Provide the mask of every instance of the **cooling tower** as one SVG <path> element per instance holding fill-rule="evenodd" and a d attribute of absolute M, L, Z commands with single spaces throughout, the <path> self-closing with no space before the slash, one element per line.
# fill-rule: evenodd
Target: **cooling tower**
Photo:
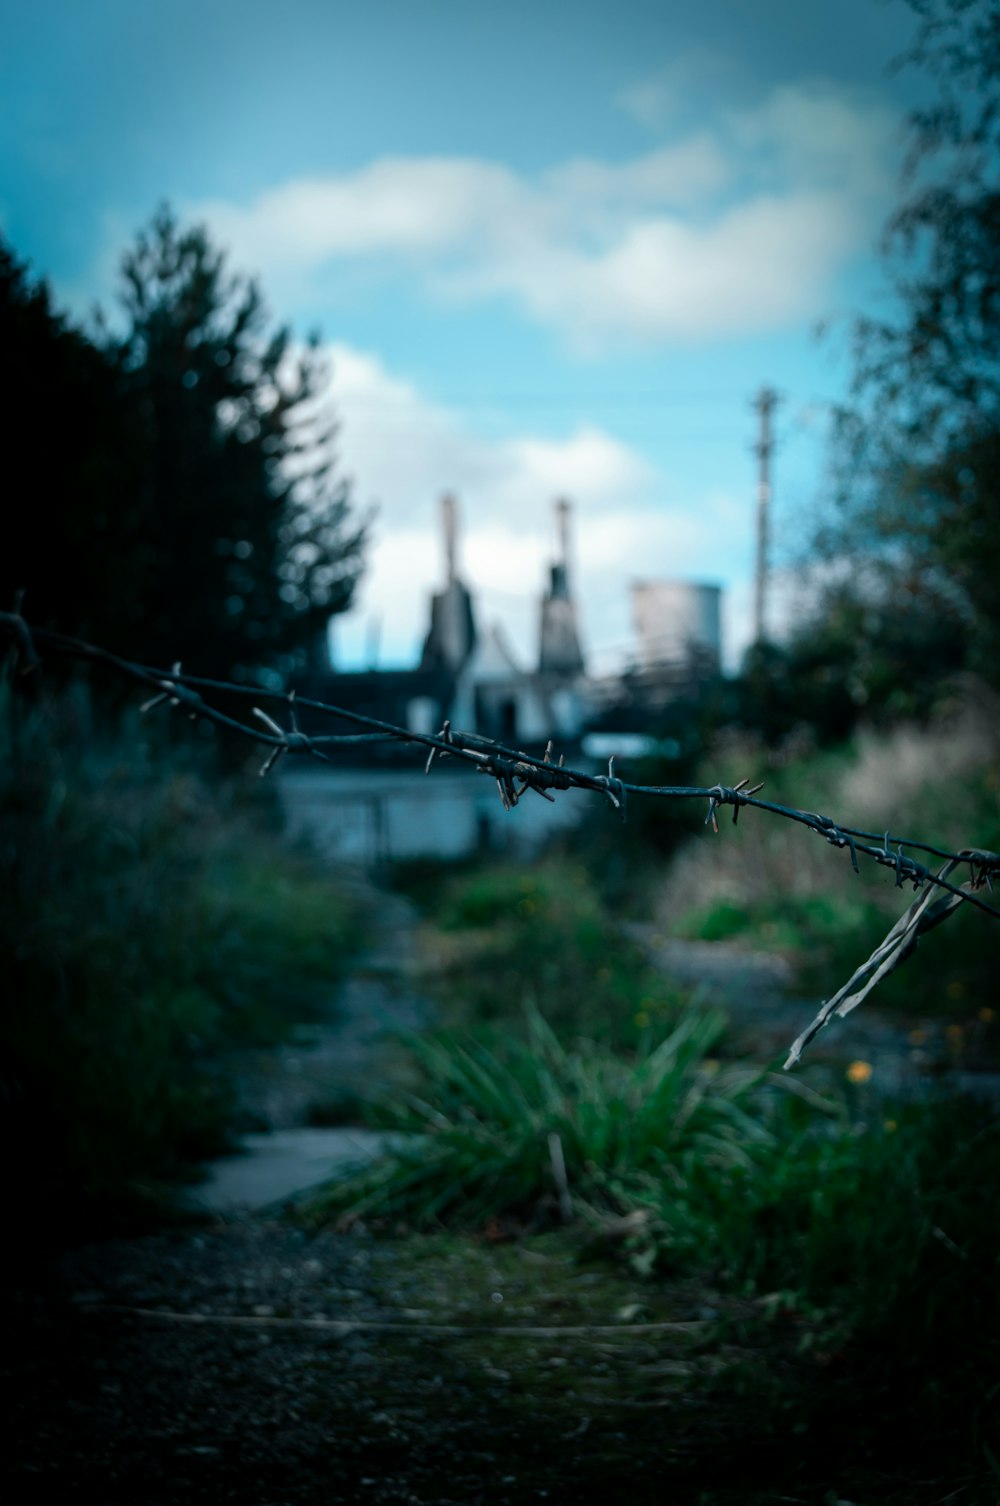
<path fill-rule="evenodd" d="M 631 589 L 632 609 L 640 665 L 687 665 L 707 661 L 717 668 L 721 657 L 720 586 L 711 584 L 659 580 L 633 582 Z"/>

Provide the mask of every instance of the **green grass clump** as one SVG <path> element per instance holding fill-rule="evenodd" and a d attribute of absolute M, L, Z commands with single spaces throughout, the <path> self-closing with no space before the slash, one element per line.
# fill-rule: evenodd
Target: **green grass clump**
<path fill-rule="evenodd" d="M 794 1095 L 769 1073 L 719 1063 L 712 1054 L 724 1025 L 717 1014 L 691 1010 L 659 1044 L 650 1038 L 628 1056 L 584 1041 L 567 1050 L 535 1011 L 521 1036 L 444 1034 L 411 1044 L 424 1080 L 418 1091 L 371 1105 L 370 1119 L 401 1134 L 393 1153 L 324 1191 L 312 1204 L 313 1219 L 362 1218 L 424 1231 L 445 1225 L 474 1230 L 503 1217 L 520 1227 L 540 1227 L 561 1217 L 549 1137 L 558 1136 L 574 1212 L 584 1233 L 600 1232 L 608 1218 L 632 1217 L 628 1235 L 617 1247 L 638 1272 L 705 1277 L 743 1294 L 778 1293 L 836 1314 L 849 1327 L 909 1324 L 916 1350 L 956 1355 L 950 1318 L 965 1324 L 965 1344 L 987 1311 L 1000 1318 L 1000 1207 L 993 1193 L 1000 1180 L 1000 1127 L 995 1108 L 960 1098 L 891 1105 L 868 1100 L 864 1118 L 844 1101 L 800 1085 Z"/>
<path fill-rule="evenodd" d="M 399 1132 L 402 1138 L 392 1156 L 327 1191 L 316 1206 L 319 1218 L 342 1212 L 429 1228 L 448 1218 L 473 1227 L 492 1215 L 515 1214 L 526 1220 L 550 1218 L 558 1204 L 551 1137 L 558 1137 L 572 1204 L 579 1210 L 622 1213 L 662 1181 L 681 1190 L 707 1167 L 724 1180 L 736 1168 L 748 1166 L 769 1132 L 745 1107 L 755 1073 L 741 1068 L 722 1068 L 710 1055 L 724 1027 L 721 1015 L 692 1010 L 655 1046 L 649 1031 L 636 1053 L 625 1056 L 589 1042 L 567 1051 L 537 1011 L 530 1010 L 524 1034 L 441 1035 L 411 1042 L 425 1082 L 421 1090 L 372 1104 L 372 1121 Z"/>
<path fill-rule="evenodd" d="M 101 737 L 89 731 L 89 714 L 68 702 L 29 714 L 18 729 L 0 775 L 0 874 L 6 898 L 0 913 L 0 940 L 5 992 L 0 1037 L 4 1127 L 21 1145 L 15 1174 L 21 1196 L 77 1204 L 116 1198 L 143 1181 L 182 1175 L 188 1162 L 226 1145 L 231 1109 L 226 1057 L 234 1047 L 277 1041 L 297 1022 L 326 1008 L 356 942 L 354 905 L 308 856 L 292 854 L 238 782 L 209 779 L 192 757 L 155 749 L 141 724 Z"/>
<path fill-rule="evenodd" d="M 761 1349 L 760 1328 L 773 1325 L 784 1368 L 779 1378 L 718 1371 L 719 1404 L 740 1406 L 741 1385 L 771 1388 L 774 1423 L 796 1421 L 796 1432 L 849 1437 L 854 1460 L 886 1457 L 894 1469 L 911 1466 L 913 1436 L 919 1437 L 921 1464 L 940 1473 L 946 1462 L 969 1482 L 992 1478 L 989 1451 L 1000 1439 L 996 1378 L 1000 1357 L 1000 1125 L 994 1108 L 959 1098 L 894 1105 L 823 1098 L 803 1084 L 793 1097 L 767 1075 L 719 1065 L 711 1055 L 721 1022 L 693 1012 L 663 1041 L 626 1056 L 590 1044 L 565 1050 L 537 1015 L 520 1041 L 446 1036 L 413 1045 L 426 1079 L 421 1090 L 401 1102 L 380 1105 L 374 1118 L 404 1135 L 390 1155 L 319 1194 L 305 1215 L 313 1222 L 364 1220 L 400 1231 L 465 1230 L 493 1239 L 548 1227 L 561 1218 L 549 1136 L 558 1135 L 571 1195 L 578 1259 L 613 1259 L 618 1269 L 668 1292 L 679 1279 L 749 1305 L 744 1333 L 737 1316 L 728 1342 Z M 889 1396 L 894 1419 L 887 1438 L 884 1402 Z"/>

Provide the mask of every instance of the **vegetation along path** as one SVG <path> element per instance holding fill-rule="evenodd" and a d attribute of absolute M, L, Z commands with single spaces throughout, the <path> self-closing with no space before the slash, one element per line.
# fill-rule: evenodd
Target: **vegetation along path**
<path fill-rule="evenodd" d="M 387 1141 L 384 1134 L 356 1126 L 357 1098 L 406 1073 L 399 1035 L 426 1027 L 430 1005 L 415 989 L 416 910 L 404 897 L 375 890 L 359 879 L 353 887 L 369 943 L 341 986 L 327 1018 L 297 1026 L 290 1040 L 282 1045 L 243 1051 L 233 1061 L 238 1121 L 243 1131 L 236 1153 L 210 1162 L 202 1182 L 188 1193 L 188 1204 L 210 1213 L 224 1215 L 278 1205 L 351 1164 L 378 1154 Z"/>
<path fill-rule="evenodd" d="M 5 1417 L 6 1500 L 91 1499 L 113 1506 L 236 1503 L 258 1506 L 368 1502 L 396 1506 L 514 1506 L 523 1502 L 759 1506 L 779 1500 L 806 1506 L 926 1506 L 946 1500 L 965 1506 L 989 1499 L 965 1463 L 914 1452 L 909 1407 L 873 1405 L 870 1349 L 835 1316 L 786 1289 L 739 1291 L 732 1281 L 645 1269 L 641 1226 L 628 1218 L 513 1237 L 500 1220 L 468 1232 L 374 1236 L 363 1228 L 309 1227 L 271 1209 L 236 1212 L 219 1197 L 199 1221 L 18 1262 L 3 1287 Z M 252 1145 L 281 1134 L 303 1144 L 322 1127 L 302 1121 L 347 1112 L 351 1094 L 398 1070 L 385 1026 L 420 1026 L 428 1018 L 413 976 L 414 912 L 401 900 L 378 896 L 371 949 L 348 982 L 338 1016 L 280 1051 L 240 1059 L 240 1095 Z"/>

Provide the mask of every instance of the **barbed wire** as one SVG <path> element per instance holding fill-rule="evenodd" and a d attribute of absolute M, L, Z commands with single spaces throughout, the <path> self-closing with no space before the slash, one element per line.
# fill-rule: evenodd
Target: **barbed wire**
<path fill-rule="evenodd" d="M 786 1068 L 796 1063 L 804 1045 L 835 1015 L 844 1015 L 856 1006 L 885 975 L 911 954 L 919 937 L 964 903 L 1000 920 L 1000 911 L 977 893 L 984 887 L 992 892 L 994 877 L 1000 876 L 1000 855 L 981 848 L 947 849 L 910 837 L 852 827 L 821 814 L 758 798 L 764 783 L 699 786 L 634 784 L 616 775 L 613 756 L 604 775 L 566 766 L 561 754 L 557 760 L 550 740 L 541 756 L 511 747 L 480 734 L 456 730 L 447 719 L 437 735 L 402 727 L 359 712 L 282 690 L 212 679 L 184 672 L 178 662 L 169 671 L 141 664 L 75 637 L 47 629 L 33 629 L 19 611 L 0 613 L 0 624 L 24 673 L 39 667 L 39 646 L 59 656 L 100 664 L 155 693 L 141 706 L 144 713 L 165 704 L 267 749 L 260 775 L 268 775 L 285 755 L 307 756 L 329 764 L 334 751 L 379 743 L 411 744 L 426 750 L 425 772 L 429 773 L 436 759 L 455 759 L 494 779 L 504 810 L 511 811 L 529 791 L 551 802 L 561 790 L 582 789 L 605 796 L 624 822 L 629 796 L 708 802 L 705 823 L 718 833 L 718 811 L 731 806 L 734 826 L 743 808 L 760 810 L 806 827 L 835 847 L 847 849 L 854 872 L 859 872 L 861 856 L 894 871 L 896 888 L 910 883 L 919 896 L 843 988 L 823 1005 L 815 1019 L 792 1046 Z M 300 730 L 299 709 L 366 729 L 357 733 L 310 734 Z M 250 709 L 260 726 L 236 719 L 205 698 L 212 696 L 255 702 Z M 935 871 L 912 855 L 913 851 L 942 859 L 944 864 Z M 283 725 L 258 702 L 283 709 L 289 725 Z M 956 885 L 950 875 L 968 867 L 968 881 Z M 934 904 L 929 899 L 935 890 L 942 892 Z"/>

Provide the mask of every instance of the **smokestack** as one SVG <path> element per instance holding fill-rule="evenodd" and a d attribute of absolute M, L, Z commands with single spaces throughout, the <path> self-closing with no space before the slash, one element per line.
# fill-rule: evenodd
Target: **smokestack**
<path fill-rule="evenodd" d="M 570 676 L 576 676 L 584 673 L 584 663 L 576 621 L 576 610 L 569 586 L 570 503 L 563 497 L 554 503 L 557 543 L 557 557 L 550 569 L 550 589 L 541 602 L 539 668 L 542 673 Z"/>
<path fill-rule="evenodd" d="M 556 524 L 558 548 L 557 564 L 561 565 L 568 581 L 569 551 L 569 517 L 571 509 L 571 504 L 566 498 L 559 498 L 555 503 Z"/>
<path fill-rule="evenodd" d="M 465 663 L 477 639 L 471 595 L 457 575 L 458 520 L 458 502 L 451 493 L 442 495 L 440 507 L 445 550 L 446 580 L 443 589 L 432 596 L 430 626 L 424 645 L 421 663 L 423 669 L 444 669 L 453 674 Z"/>
<path fill-rule="evenodd" d="M 441 497 L 441 511 L 444 541 L 445 545 L 446 583 L 451 584 L 456 578 L 458 519 L 456 498 L 449 492 Z"/>

